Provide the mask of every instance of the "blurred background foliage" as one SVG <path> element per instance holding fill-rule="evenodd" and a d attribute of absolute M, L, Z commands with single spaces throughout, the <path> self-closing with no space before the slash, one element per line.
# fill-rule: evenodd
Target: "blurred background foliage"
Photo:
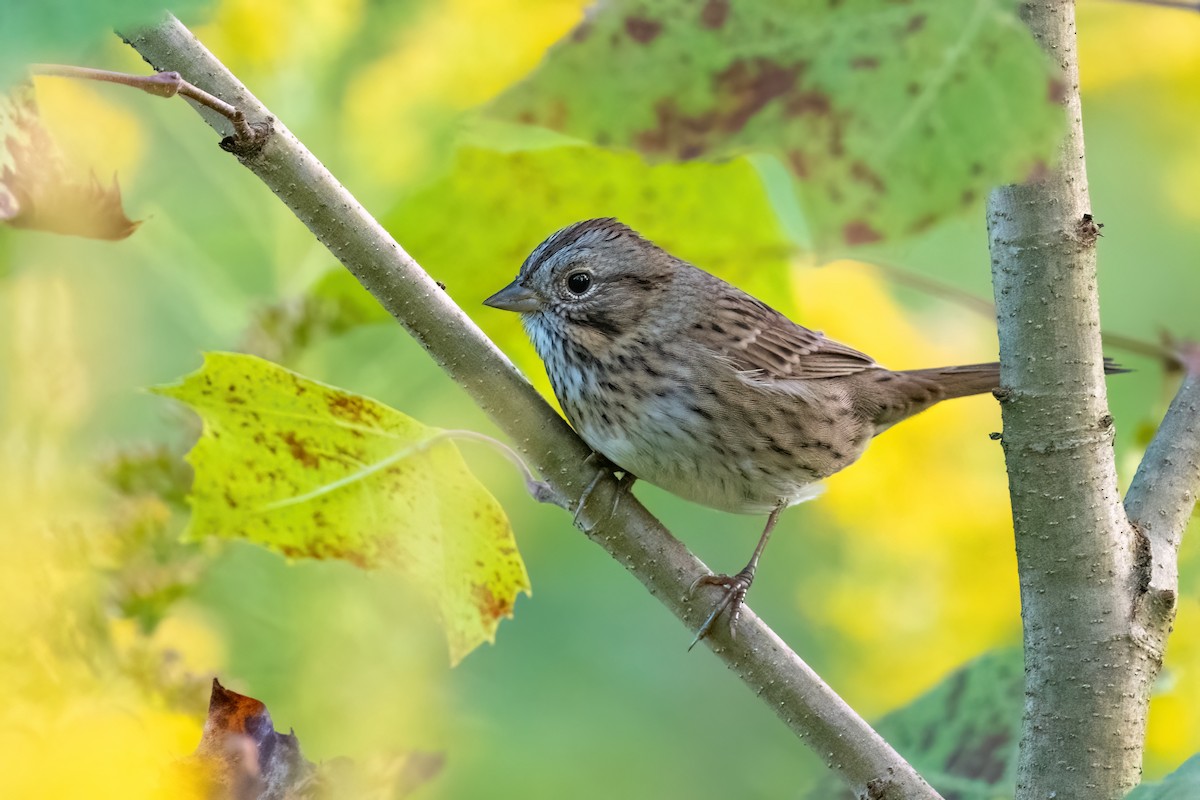
<path fill-rule="evenodd" d="M 384 319 L 301 226 L 253 177 L 217 150 L 215 137 L 187 108 L 117 88 L 42 79 L 36 85 L 44 119 L 63 147 L 104 177 L 118 173 L 130 215 L 146 221 L 132 238 L 111 244 L 0 229 L 0 735 L 2 797 L 151 796 L 159 780 L 145 765 L 168 763 L 196 745 L 210 677 L 267 703 L 279 729 L 294 728 L 310 759 L 414 749 L 446 752 L 446 772 L 423 791 L 426 797 L 578 796 L 589 787 L 616 796 L 796 796 L 825 769 L 706 652 L 686 653 L 689 634 L 554 509 L 533 504 L 508 464 L 486 451 L 466 451 L 472 466 L 509 512 L 535 588 L 497 638 L 452 672 L 430 612 L 407 586 L 338 563 L 292 562 L 245 544 L 177 542 L 186 514 L 178 456 L 196 434 L 191 417 L 141 390 L 196 369 L 202 351 L 250 346 L 312 377 L 381 399 L 430 425 L 496 431 L 399 327 Z M 994 324 L 988 317 L 893 280 L 898 266 L 984 298 L 991 297 L 982 203 L 912 239 L 872 248 L 862 261 L 827 260 L 797 247 L 795 213 L 760 160 L 655 165 L 546 132 L 539 141 L 463 114 L 526 75 L 583 14 L 582 0 L 336 0 L 221 0 L 185 13 L 184 21 L 346 184 L 544 391 L 547 382 L 514 317 L 479 304 L 512 277 L 526 253 L 557 226 L 586 216 L 617 215 L 679 255 L 737 282 L 798 319 L 899 368 L 995 358 Z M 872 719 L 904 706 L 971 657 L 1019 642 L 1019 607 L 1001 448 L 986 435 L 1001 425 L 995 402 L 986 397 L 948 403 L 881 437 L 857 466 L 831 479 L 825 496 L 786 515 L 764 561 L 751 603 L 856 709 Z M 1200 337 L 1199 194 L 1200 14 L 1112 2 L 1080 3 L 1081 82 L 1094 212 L 1102 223 L 1100 290 L 1105 330 L 1154 342 L 1161 332 Z M 1152 708 L 1145 773 L 1157 778 L 1200 748 L 1200 547 L 1193 534 L 1183 544 L 1179 616 Z M 1127 483 L 1175 385 L 1156 360 L 1108 348 L 1135 373 L 1110 380 L 1122 477 Z M 643 484 L 636 493 L 711 566 L 740 566 L 762 522 L 694 507 Z M 141 73 L 144 63 L 95 24 L 20 53 Z"/>

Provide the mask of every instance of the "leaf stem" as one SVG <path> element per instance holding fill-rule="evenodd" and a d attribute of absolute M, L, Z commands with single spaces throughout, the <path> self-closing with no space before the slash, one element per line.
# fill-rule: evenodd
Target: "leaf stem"
<path fill-rule="evenodd" d="M 240 152 L 256 149 L 261 146 L 267 130 L 249 124 L 241 110 L 192 84 L 175 71 L 165 71 L 150 75 L 139 75 L 70 65 L 50 64 L 32 64 L 29 68 L 31 73 L 39 75 L 108 82 L 139 89 L 154 96 L 168 98 L 178 95 L 188 98 L 226 118 L 233 126 L 234 142 L 224 149 L 236 149 Z"/>
<path fill-rule="evenodd" d="M 485 443 L 496 449 L 518 468 L 522 475 L 528 492 L 537 502 L 548 502 L 566 508 L 567 501 L 562 499 L 548 483 L 536 479 L 528 466 L 518 453 L 506 444 L 485 434 L 465 429 L 438 430 L 425 439 L 396 451 L 380 460 L 344 477 L 323 485 L 309 492 L 284 498 L 255 509 L 256 513 L 264 513 L 307 502 L 363 480 L 405 459 L 427 452 L 437 444 L 452 440 L 467 440 Z"/>
<path fill-rule="evenodd" d="M 930 296 L 944 300 L 976 313 L 991 320 L 995 320 L 996 308 L 994 303 L 969 291 L 897 264 L 879 261 L 863 262 L 877 268 L 893 283 L 911 288 Z M 1158 360 L 1169 371 L 1179 371 L 1182 365 L 1178 350 L 1167 345 L 1102 330 L 1102 339 L 1105 346 Z"/>

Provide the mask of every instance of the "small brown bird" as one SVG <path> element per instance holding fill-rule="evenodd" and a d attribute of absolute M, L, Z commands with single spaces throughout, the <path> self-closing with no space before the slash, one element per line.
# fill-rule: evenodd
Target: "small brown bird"
<path fill-rule="evenodd" d="M 693 583 L 722 586 L 726 592 L 698 632 L 693 645 L 708 632 L 717 616 L 728 606 L 732 633 L 759 559 L 781 510 L 818 495 L 820 481 L 859 459 L 873 436 L 943 400 L 995 390 L 999 381 L 998 363 L 905 371 L 889 371 L 864 354 L 795 323 L 747 293 L 661 249 L 615 219 L 594 219 L 573 224 L 551 235 L 523 262 L 516 280 L 484 302 L 491 307 L 519 312 L 569 421 L 588 445 L 623 471 L 700 504 L 735 513 L 770 515 L 750 562 L 737 575 L 707 575 Z"/>

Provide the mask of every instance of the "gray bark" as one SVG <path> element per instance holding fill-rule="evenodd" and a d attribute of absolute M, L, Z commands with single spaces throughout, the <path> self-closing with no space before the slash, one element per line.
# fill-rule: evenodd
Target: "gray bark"
<path fill-rule="evenodd" d="M 1139 780 L 1149 698 L 1174 614 L 1176 552 L 1200 476 L 1196 416 L 1198 380 L 1189 377 L 1151 448 L 1131 492 L 1128 516 L 1118 491 L 1113 449 L 1114 427 L 1108 410 L 1102 360 L 1096 273 L 1097 228 L 1092 221 L 1086 174 L 1072 0 L 1023 3 L 1023 15 L 1042 47 L 1062 67 L 1068 128 L 1056 165 L 1023 185 L 998 188 L 990 195 L 987 212 L 1000 343 L 1003 440 L 1010 485 L 1021 592 L 1026 670 L 1026 701 L 1018 767 L 1017 800 L 1122 798 Z"/>

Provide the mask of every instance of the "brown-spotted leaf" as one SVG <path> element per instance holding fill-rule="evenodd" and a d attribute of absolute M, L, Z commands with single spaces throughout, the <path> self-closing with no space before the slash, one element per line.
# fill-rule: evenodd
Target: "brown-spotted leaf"
<path fill-rule="evenodd" d="M 17 87 L 7 98 L 0 99 L 0 130 L 3 134 L 3 151 L 0 155 L 0 222 L 16 228 L 106 240 L 121 240 L 132 234 L 141 223 L 129 219 L 122 206 L 121 193 L 115 176 L 107 187 L 89 170 L 67 163 L 50 134 L 41 123 L 31 87 Z"/>
<path fill-rule="evenodd" d="M 795 190 L 817 247 L 829 249 L 868 244 L 922 230 L 953 211 L 973 206 L 994 185 L 1020 179 L 1051 158 L 1064 123 L 1058 72 L 1042 55 L 1008 0 L 784 0 L 768 3 L 686 0 L 616 0 L 602 5 L 550 51 L 535 73 L 494 101 L 489 112 L 503 119 L 553 129 L 606 146 L 631 147 L 658 159 L 721 159 L 747 152 L 773 153 L 795 176 Z"/>
<path fill-rule="evenodd" d="M 503 509 L 468 470 L 457 449 L 443 434 L 375 400 L 322 384 L 255 357 L 228 353 L 209 353 L 202 368 L 173 385 L 154 390 L 188 403 L 203 419 L 203 434 L 187 458 L 195 470 L 188 535 L 247 539 L 292 557 L 344 560 L 364 568 L 385 568 L 422 591 L 432 602 L 443 625 L 455 664 L 482 641 L 493 641 L 500 618 L 510 617 L 517 594 L 529 591 L 529 580 Z"/>

